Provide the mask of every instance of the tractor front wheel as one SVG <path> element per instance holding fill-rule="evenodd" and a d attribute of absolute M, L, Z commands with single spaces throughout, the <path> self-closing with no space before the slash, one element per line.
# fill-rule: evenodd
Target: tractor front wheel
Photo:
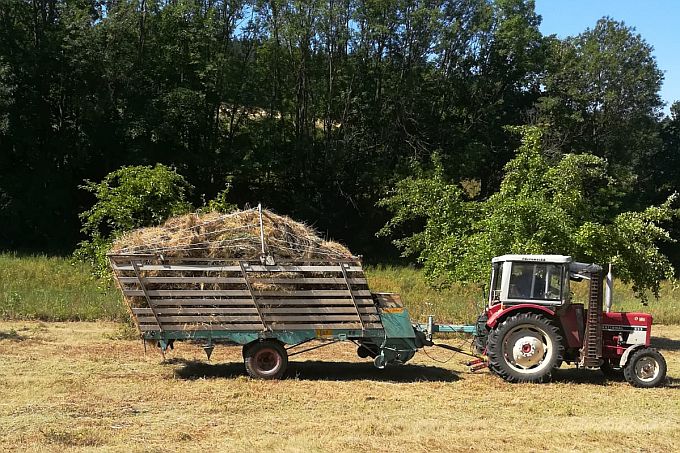
<path fill-rule="evenodd" d="M 549 381 L 553 370 L 562 359 L 564 348 L 559 329 L 543 316 L 532 313 L 520 313 L 507 318 L 489 332 L 486 350 L 489 361 L 489 369 L 495 374 L 510 382 L 530 382 L 537 383 Z"/>
<path fill-rule="evenodd" d="M 658 386 L 665 383 L 667 367 L 665 359 L 656 349 L 650 348 L 644 348 L 635 351 L 629 359 L 624 368 L 624 376 L 627 382 L 636 387 L 649 388 Z"/>
<path fill-rule="evenodd" d="M 280 379 L 285 373 L 288 363 L 288 356 L 286 351 L 280 342 L 272 340 L 265 340 L 249 344 L 243 351 L 245 366 L 247 372 L 252 378 L 269 380 Z"/>

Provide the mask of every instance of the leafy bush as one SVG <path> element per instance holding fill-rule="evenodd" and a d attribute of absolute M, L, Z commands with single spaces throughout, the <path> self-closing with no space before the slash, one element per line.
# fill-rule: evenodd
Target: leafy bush
<path fill-rule="evenodd" d="M 636 295 L 646 302 L 648 290 L 658 297 L 660 280 L 673 277 L 673 269 L 668 259 L 658 250 L 658 241 L 673 241 L 662 225 L 678 214 L 671 206 L 676 198 L 675 194 L 660 206 L 650 207 L 641 212 L 616 212 L 631 178 L 611 175 L 606 160 L 590 154 L 567 154 L 552 166 L 540 151 L 543 129 L 536 127 L 515 128 L 522 134 L 523 140 L 515 158 L 506 165 L 504 178 L 498 192 L 484 201 L 469 200 L 459 185 L 447 180 L 440 165 L 436 161 L 432 174 L 401 180 L 391 195 L 380 202 L 395 215 L 379 234 L 396 234 L 401 227 L 415 221 L 425 221 L 423 230 L 394 241 L 406 255 L 416 255 L 424 267 L 430 281 L 446 284 L 455 281 L 480 283 L 487 278 L 491 257 L 509 253 L 528 254 L 548 253 L 572 255 L 577 260 L 602 263 L 613 262 L 619 279 L 631 283 Z"/>
<path fill-rule="evenodd" d="M 227 184 L 226 188 L 219 192 L 214 199 L 208 201 L 200 210 L 204 212 L 210 212 L 229 213 L 238 209 L 237 205 L 229 202 L 227 198 L 232 186 L 230 182 Z"/>
<path fill-rule="evenodd" d="M 80 214 L 83 225 L 81 231 L 89 237 L 80 243 L 74 255 L 76 259 L 90 263 L 98 277 L 108 274 L 107 253 L 113 240 L 122 233 L 136 228 L 160 224 L 170 216 L 186 213 L 192 210 L 192 206 L 187 200 L 187 196 L 194 189 L 184 178 L 173 170 L 161 164 L 154 166 L 135 166 L 123 167 L 109 174 L 99 183 L 88 181 L 81 187 L 93 193 L 97 201 L 90 209 Z"/>

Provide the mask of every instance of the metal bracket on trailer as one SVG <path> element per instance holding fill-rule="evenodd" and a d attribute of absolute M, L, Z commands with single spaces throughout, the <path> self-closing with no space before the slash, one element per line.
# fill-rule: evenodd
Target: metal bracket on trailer
<path fill-rule="evenodd" d="M 266 324 L 261 312 L 260 308 L 258 304 L 250 282 L 248 280 L 247 271 L 243 261 L 239 261 L 240 268 L 244 279 L 252 300 L 257 312 L 261 322 L 266 332 L 271 330 L 267 324 Z"/>
<path fill-rule="evenodd" d="M 147 302 L 148 306 L 152 313 L 157 323 L 160 332 L 163 332 L 163 329 L 154 309 L 152 306 L 150 297 L 147 290 L 140 272 L 138 262 L 135 260 L 130 260 L 131 264 Z"/>
<path fill-rule="evenodd" d="M 332 340 L 322 344 L 305 349 L 287 355 L 290 357 L 297 355 L 317 349 L 331 345 L 339 342 L 343 340 Z M 288 351 L 303 344 L 310 342 L 315 339 L 310 339 L 297 344 L 290 347 L 286 348 L 286 351 Z"/>
<path fill-rule="evenodd" d="M 360 313 L 359 308 L 353 293 L 351 285 L 348 278 L 347 269 L 351 265 L 348 263 L 340 263 L 340 267 L 343 275 L 344 280 L 349 292 L 350 297 L 353 303 L 355 309 L 357 313 L 362 330 L 362 332 L 366 330 L 365 325 Z"/>

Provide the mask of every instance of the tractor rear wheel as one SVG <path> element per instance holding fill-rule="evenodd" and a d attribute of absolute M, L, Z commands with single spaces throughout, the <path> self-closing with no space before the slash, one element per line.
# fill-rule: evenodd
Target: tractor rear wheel
<path fill-rule="evenodd" d="M 636 387 L 649 388 L 658 386 L 664 383 L 666 378 L 667 365 L 665 359 L 656 349 L 650 348 L 645 348 L 635 351 L 629 359 L 624 368 L 624 375 L 627 382 Z"/>
<path fill-rule="evenodd" d="M 537 383 L 549 381 L 553 370 L 561 361 L 564 350 L 563 340 L 558 328 L 543 316 L 532 313 L 520 313 L 507 318 L 489 332 L 486 350 L 489 361 L 489 369 L 495 374 L 510 382 L 530 382 Z"/>
<path fill-rule="evenodd" d="M 288 356 L 286 351 L 280 342 L 273 340 L 265 340 L 255 343 L 251 343 L 243 352 L 246 371 L 252 378 L 269 380 L 280 379 L 285 373 L 288 363 Z"/>

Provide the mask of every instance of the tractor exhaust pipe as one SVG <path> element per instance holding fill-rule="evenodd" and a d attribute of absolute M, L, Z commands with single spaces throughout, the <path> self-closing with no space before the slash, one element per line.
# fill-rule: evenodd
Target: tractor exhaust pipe
<path fill-rule="evenodd" d="M 608 272 L 606 276 L 605 285 L 605 312 L 610 313 L 612 305 L 613 289 L 613 282 L 612 265 L 613 264 L 609 263 Z"/>

